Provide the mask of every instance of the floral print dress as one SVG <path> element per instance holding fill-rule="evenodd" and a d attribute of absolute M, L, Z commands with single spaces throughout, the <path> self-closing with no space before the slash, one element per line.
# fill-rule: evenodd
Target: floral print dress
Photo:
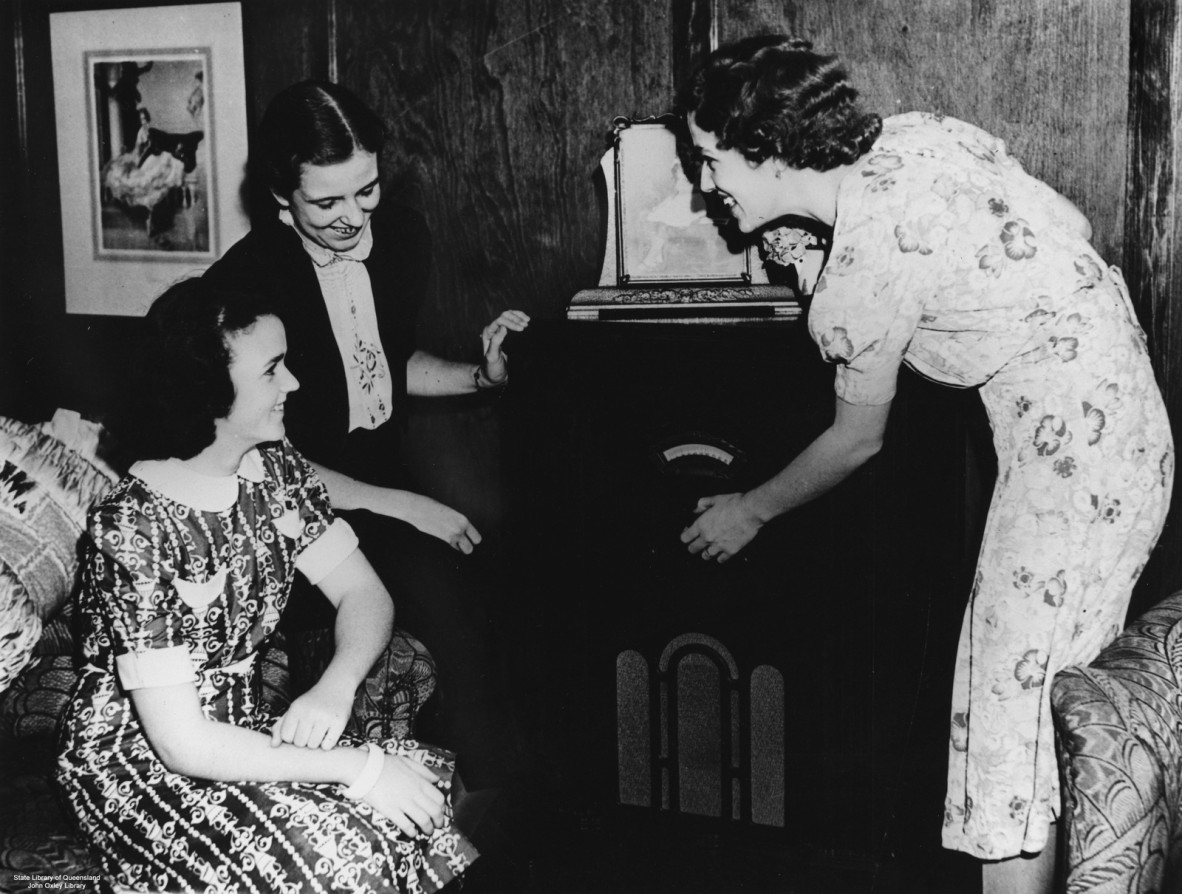
<path fill-rule="evenodd" d="M 136 688 L 193 682 L 207 718 L 267 732 L 274 718 L 259 706 L 254 663 L 275 627 L 297 569 L 318 583 L 356 548 L 356 538 L 345 521 L 333 518 L 325 490 L 302 457 L 285 441 L 248 452 L 236 476 L 203 479 L 175 461 L 141 462 L 91 513 L 80 610 L 85 665 L 65 719 L 57 776 L 83 828 L 116 889 L 137 891 L 266 892 L 431 892 L 462 872 L 476 855 L 470 844 L 451 826 L 412 839 L 364 802 L 348 800 L 334 784 L 218 782 L 170 773 L 156 756 L 141 727 L 128 692 Z M 409 740 L 386 739 L 379 743 L 387 752 L 408 756 L 430 766 L 448 792 L 454 763 L 450 755 Z"/>
<path fill-rule="evenodd" d="M 1048 684 L 1058 668 L 1090 661 L 1121 630 L 1132 589 L 1162 529 L 1173 481 L 1173 447 L 1166 412 L 1121 275 L 1108 267 L 1071 223 L 1054 193 L 1007 156 L 1003 142 L 961 121 L 915 113 L 889 118 L 872 151 L 858 161 L 840 187 L 831 255 L 815 291 L 808 325 L 825 358 L 836 364 L 836 395 L 852 404 L 875 405 L 891 400 L 900 363 L 951 387 L 978 387 L 990 420 L 999 469 L 955 668 L 943 844 L 985 860 L 1042 850 L 1060 802 Z"/>

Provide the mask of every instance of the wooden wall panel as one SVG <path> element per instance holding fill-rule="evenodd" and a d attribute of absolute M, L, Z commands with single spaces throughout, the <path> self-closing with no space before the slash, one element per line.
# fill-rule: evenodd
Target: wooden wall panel
<path fill-rule="evenodd" d="M 1125 180 L 1129 18 L 1128 0 L 1090 4 L 1072 0 L 937 0 L 790 0 L 784 3 L 767 0 L 718 0 L 721 41 L 763 31 L 786 31 L 810 38 L 817 49 L 844 58 L 868 106 L 886 115 L 915 110 L 945 113 L 973 123 L 1006 140 L 1012 154 L 1034 175 L 1045 180 L 1081 207 L 1093 224 L 1097 249 L 1112 263 L 1121 263 Z"/>
<path fill-rule="evenodd" d="M 1182 288 L 1182 255 L 1177 248 L 1182 235 L 1182 208 L 1180 204 L 1182 153 L 1178 130 L 1182 117 L 1182 72 L 1177 61 L 1182 57 L 1182 22 L 1175 0 L 1132 0 L 1129 141 L 1129 200 L 1127 206 L 1124 267 L 1133 299 L 1150 338 L 1158 376 L 1174 426 L 1176 446 L 1178 442 L 1182 417 L 1182 315 L 1178 307 Z M 1177 534 L 1182 523 L 1182 483 L 1176 475 L 1172 509 L 1155 558 L 1147 568 L 1138 602 L 1146 606 L 1182 586 L 1182 551 Z"/>
<path fill-rule="evenodd" d="M 21 379 L 20 320 L 18 298 L 13 294 L 20 291 L 18 272 L 28 250 L 24 234 L 28 226 L 23 219 L 11 214 L 0 214 L 0 342 L 0 407 L 15 406 L 19 396 L 18 386 Z M 8 80 L 0 79 L 0 118 L 5 125 L 0 131 L 0 171 L 20 171 L 23 167 L 26 148 L 24 136 L 25 111 L 22 107 L 23 83 L 14 83 L 10 90 Z M 12 4 L 0 4 L 0 34 L 6 39 L 0 40 L 0 71 L 17 73 L 23 39 L 23 26 L 20 7 Z M 0 177 L 0 208 L 14 209 L 21 207 L 21 177 Z"/>
<path fill-rule="evenodd" d="M 330 17 L 332 0 L 248 0 L 243 5 L 243 39 L 247 81 L 246 86 L 247 112 L 252 142 L 254 137 L 254 129 L 271 99 L 280 91 L 291 84 L 310 78 L 329 79 L 331 64 Z M 253 213 L 271 213 L 273 209 L 265 183 L 248 183 L 243 191 L 243 198 Z"/>
<path fill-rule="evenodd" d="M 558 315 L 574 292 L 595 282 L 601 257 L 601 224 L 594 177 L 614 115 L 653 114 L 666 108 L 671 94 L 668 6 L 660 3 L 633 3 L 627 0 L 572 0 L 566 3 L 435 0 L 359 0 L 342 7 L 339 23 L 342 80 L 376 105 L 393 129 L 386 162 L 402 176 L 401 196 L 424 211 L 436 237 L 436 295 L 423 321 L 426 344 L 449 353 L 475 350 L 478 329 L 499 310 L 515 306 L 543 316 Z"/>

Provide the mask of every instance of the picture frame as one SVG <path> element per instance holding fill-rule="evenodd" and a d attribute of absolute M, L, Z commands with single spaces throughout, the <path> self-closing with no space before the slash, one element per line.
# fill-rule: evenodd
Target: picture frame
<path fill-rule="evenodd" d="M 250 229 L 240 195 L 248 154 L 241 13 L 239 1 L 159 7 L 141 7 L 53 13 L 49 16 L 61 204 L 66 313 L 140 316 L 159 293 L 180 278 L 200 272 Z"/>
<path fill-rule="evenodd" d="M 614 133 L 609 181 L 609 206 L 613 206 L 616 271 L 614 286 L 627 287 L 650 285 L 673 286 L 750 285 L 754 280 L 751 244 L 733 245 L 722 232 L 729 218 L 714 218 L 702 192 L 688 178 L 680 160 L 672 115 L 641 119 L 619 117 L 613 122 Z"/>
<path fill-rule="evenodd" d="M 597 286 L 578 290 L 566 308 L 567 320 L 736 324 L 761 321 L 792 321 L 800 316 L 799 292 L 793 284 L 772 283 L 755 243 L 734 231 L 729 214 L 714 206 L 687 175 L 681 161 L 673 115 L 640 119 L 619 116 L 614 120 L 609 146 L 599 163 L 605 201 L 603 259 Z"/>

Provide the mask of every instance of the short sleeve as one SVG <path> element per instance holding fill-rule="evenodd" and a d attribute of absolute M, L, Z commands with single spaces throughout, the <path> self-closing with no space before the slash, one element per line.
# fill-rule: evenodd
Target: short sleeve
<path fill-rule="evenodd" d="M 351 527 L 342 519 L 336 518 L 322 536 L 309 545 L 297 558 L 296 567 L 314 586 L 323 580 L 346 558 L 358 548 L 359 540 Z"/>
<path fill-rule="evenodd" d="M 825 360 L 836 365 L 835 388 L 837 396 L 854 405 L 876 405 L 886 403 L 894 397 L 898 370 L 922 318 L 926 294 L 932 290 L 937 235 L 932 220 L 914 216 L 905 194 L 906 177 L 892 179 L 889 196 L 877 195 L 862 182 L 854 186 L 868 194 L 855 197 L 852 212 L 843 218 L 841 210 L 829 259 L 819 279 L 809 313 L 809 329 Z"/>
<path fill-rule="evenodd" d="M 92 514 L 89 526 L 91 541 L 83 577 L 89 605 L 99 605 L 119 680 L 127 690 L 192 682 L 197 678 L 184 635 L 185 617 L 189 614 L 182 605 L 169 568 L 163 563 L 167 548 L 159 525 L 153 524 L 152 507 L 139 503 L 126 493 L 120 502 L 102 505 Z"/>
<path fill-rule="evenodd" d="M 281 514 L 275 518 L 275 526 L 284 536 L 296 541 L 296 567 L 313 584 L 319 583 L 358 547 L 358 539 L 348 523 L 334 515 L 325 485 L 305 458 L 288 441 L 261 451 L 267 474 L 281 496 Z"/>

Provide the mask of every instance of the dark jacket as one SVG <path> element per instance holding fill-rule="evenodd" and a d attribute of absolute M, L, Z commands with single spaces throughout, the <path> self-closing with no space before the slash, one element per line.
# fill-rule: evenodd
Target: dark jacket
<path fill-rule="evenodd" d="M 344 364 L 340 357 L 312 261 L 294 230 L 273 217 L 258 224 L 203 275 L 222 285 L 239 290 L 255 290 L 271 297 L 285 325 L 288 347 L 287 364 L 301 385 L 287 398 L 285 417 L 287 437 L 309 459 L 374 484 L 393 486 L 406 483 L 398 458 L 398 442 L 407 414 L 406 361 L 414 351 L 414 333 L 417 315 L 426 291 L 430 264 L 431 238 L 425 222 L 417 212 L 400 205 L 383 203 L 371 219 L 374 246 L 365 264 L 371 280 L 380 337 L 392 378 L 393 418 L 375 431 L 348 432 L 348 395 Z"/>

